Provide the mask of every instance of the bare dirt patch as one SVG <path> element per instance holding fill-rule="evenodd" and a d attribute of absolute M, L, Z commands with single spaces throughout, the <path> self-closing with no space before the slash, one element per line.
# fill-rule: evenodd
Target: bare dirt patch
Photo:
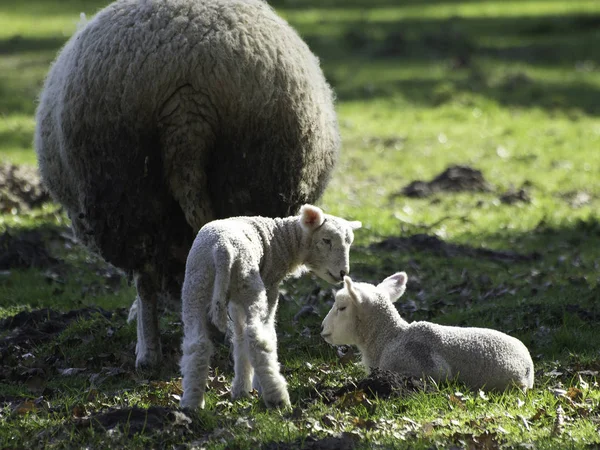
<path fill-rule="evenodd" d="M 264 450 L 295 450 L 301 448 L 307 450 L 352 450 L 357 444 L 359 439 L 358 436 L 348 433 L 340 433 L 339 435 L 322 438 L 317 438 L 313 436 L 309 436 L 305 439 L 297 440 L 290 443 L 268 443 L 261 447 Z"/>
<path fill-rule="evenodd" d="M 112 408 L 103 412 L 93 414 L 89 417 L 82 418 L 76 420 L 77 427 L 81 429 L 86 428 L 90 428 L 96 431 L 101 431 L 118 430 L 127 435 L 132 436 L 139 433 L 147 434 L 156 433 L 164 433 L 165 431 L 174 427 L 179 428 L 183 431 L 193 422 L 187 415 L 178 410 L 164 407 L 153 406 L 147 409 L 137 407 L 123 408 Z"/>
<path fill-rule="evenodd" d="M 371 400 L 378 398 L 382 399 L 404 397 L 408 396 L 416 392 L 434 392 L 434 387 L 421 379 L 416 377 L 409 377 L 390 371 L 373 368 L 368 376 L 357 382 L 351 381 L 338 388 L 329 388 L 317 385 L 313 397 L 318 398 L 328 405 L 337 402 L 341 407 L 353 406 L 358 404 L 367 403 Z"/>
<path fill-rule="evenodd" d="M 492 187 L 485 179 L 481 171 L 462 165 L 449 166 L 444 172 L 428 182 L 420 180 L 414 181 L 403 188 L 400 194 L 409 197 L 425 198 L 439 192 L 488 192 L 492 191 Z"/>

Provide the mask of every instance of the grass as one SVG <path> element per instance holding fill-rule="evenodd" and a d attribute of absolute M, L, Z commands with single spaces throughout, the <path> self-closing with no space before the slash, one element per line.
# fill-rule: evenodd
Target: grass
<path fill-rule="evenodd" d="M 399 307 L 406 320 L 427 320 L 447 324 L 492 327 L 521 338 L 530 349 L 536 366 L 536 386 L 532 391 L 482 394 L 451 383 L 398 398 L 369 398 L 358 392 L 328 404 L 319 394 L 365 378 L 356 358 L 344 361 L 317 336 L 331 296 L 330 288 L 310 278 L 286 282 L 287 298 L 279 313 L 280 357 L 294 405 L 293 411 L 268 411 L 258 398 L 231 403 L 227 394 L 232 375 L 227 345 L 219 347 L 205 410 L 191 416 L 192 422 L 150 409 L 146 416 L 131 409 L 124 431 L 100 426 L 89 417 L 118 408 L 176 407 L 181 390 L 176 364 L 181 332 L 175 314 L 161 317 L 166 362 L 157 378 L 133 371 L 135 325 L 126 323 L 126 310 L 136 293 L 124 278 L 111 286 L 102 261 L 48 232 L 51 251 L 65 263 L 56 270 L 14 270 L 0 276 L 0 318 L 45 307 L 64 312 L 94 306 L 104 309 L 73 320 L 45 342 L 13 344 L 0 360 L 0 448 L 136 447 L 276 448 L 317 447 L 402 448 L 595 448 L 599 447 L 600 393 L 597 382 L 600 359 L 599 319 L 600 273 L 600 151 L 600 61 L 596 53 L 600 42 L 600 5 L 597 1 L 373 0 L 280 0 L 271 3 L 295 27 L 319 57 L 326 75 L 335 89 L 343 142 L 342 157 L 321 205 L 331 213 L 363 221 L 351 258 L 355 278 L 375 282 L 400 269 L 409 272 L 409 285 Z M 106 1 L 17 1 L 0 3 L 0 161 L 35 165 L 32 143 L 36 99 L 51 61 L 75 29 L 81 11 L 92 16 Z M 493 188 L 490 192 L 442 193 L 429 198 L 409 198 L 398 194 L 410 181 L 431 179 L 454 163 L 478 168 Z M 466 254 L 451 255 L 417 248 L 385 250 L 370 245 L 393 236 L 408 237 L 420 233 L 434 235 L 449 243 L 538 255 L 538 259 L 512 262 Z M 60 210 L 51 205 L 27 214 L 0 214 L 0 230 L 51 229 L 68 223 Z M 318 292 L 317 315 L 292 320 L 313 292 Z M 506 204 L 499 197 L 511 189 L 525 189 L 532 201 Z M 2 341 L 12 336 L 7 330 L 0 330 Z"/>

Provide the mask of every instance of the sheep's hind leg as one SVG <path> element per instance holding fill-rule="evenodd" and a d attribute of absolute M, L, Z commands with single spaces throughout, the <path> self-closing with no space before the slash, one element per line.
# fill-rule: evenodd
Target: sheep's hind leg
<path fill-rule="evenodd" d="M 212 113 L 211 108 L 202 95 L 193 89 L 191 85 L 184 85 L 175 91 L 163 105 L 160 119 L 165 177 L 169 185 L 169 189 L 179 204 L 185 215 L 186 220 L 195 233 L 206 223 L 215 218 L 209 195 L 207 175 L 206 171 L 211 149 L 215 140 L 215 134 L 209 121 Z"/>
<path fill-rule="evenodd" d="M 270 308 L 269 307 L 266 293 L 264 287 L 256 294 L 256 300 L 247 306 L 246 312 L 247 316 L 246 336 L 248 344 L 249 356 L 262 390 L 263 399 L 268 407 L 290 406 L 290 401 L 286 382 L 280 371 L 277 356 L 277 345 L 273 338 L 273 334 L 269 326 L 268 321 Z"/>
<path fill-rule="evenodd" d="M 135 273 L 135 280 L 138 296 L 136 300 L 137 304 L 137 333 L 136 356 L 136 369 L 146 369 L 153 368 L 157 366 L 161 358 L 160 336 L 158 318 L 158 287 L 154 280 L 153 272 Z"/>
<path fill-rule="evenodd" d="M 182 408 L 204 408 L 205 404 L 205 392 L 209 369 L 210 360 L 214 349 L 205 315 L 197 318 L 199 323 L 186 326 L 182 348 L 183 353 L 180 364 L 183 381 L 182 380 L 183 393 L 180 404 Z"/>
<path fill-rule="evenodd" d="M 229 308 L 232 317 L 233 325 L 233 334 L 232 339 L 234 359 L 234 368 L 235 374 L 232 386 L 231 394 L 233 399 L 248 397 L 252 387 L 252 378 L 254 370 L 250 362 L 248 345 L 245 334 L 246 322 L 246 314 L 243 308 L 232 301 Z"/>

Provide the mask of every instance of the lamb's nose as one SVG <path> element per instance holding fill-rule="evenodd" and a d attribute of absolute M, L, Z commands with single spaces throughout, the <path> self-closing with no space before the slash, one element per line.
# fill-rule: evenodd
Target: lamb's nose
<path fill-rule="evenodd" d="M 324 330 L 324 326 L 325 325 L 321 324 L 321 334 Z"/>
<path fill-rule="evenodd" d="M 343 270 L 341 270 L 340 273 L 341 278 L 343 279 L 347 274 L 347 272 Z"/>

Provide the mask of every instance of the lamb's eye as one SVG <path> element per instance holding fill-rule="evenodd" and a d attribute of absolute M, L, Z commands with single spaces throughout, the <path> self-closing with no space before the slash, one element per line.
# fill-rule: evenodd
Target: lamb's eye
<path fill-rule="evenodd" d="M 344 311 L 347 307 L 345 306 L 340 307 L 337 309 L 340 311 Z"/>
<path fill-rule="evenodd" d="M 331 239 L 323 238 L 323 241 L 326 245 L 331 246 L 332 242 Z"/>

